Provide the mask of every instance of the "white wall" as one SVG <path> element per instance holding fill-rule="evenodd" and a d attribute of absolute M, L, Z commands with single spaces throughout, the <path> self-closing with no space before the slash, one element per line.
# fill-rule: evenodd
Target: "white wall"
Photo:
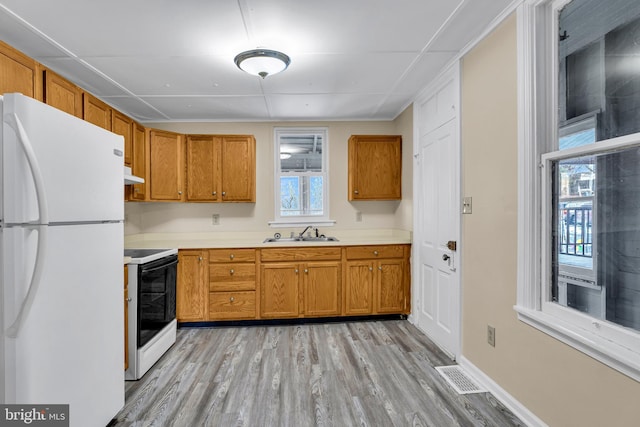
<path fill-rule="evenodd" d="M 324 126 L 329 128 L 330 216 L 337 221 L 333 229 L 391 229 L 412 230 L 411 178 L 412 174 L 412 108 L 408 107 L 395 121 L 349 122 L 315 122 L 309 123 L 287 122 L 253 123 L 150 123 L 148 127 L 188 134 L 253 134 L 256 138 L 256 203 L 152 203 L 126 202 L 125 207 L 125 234 L 150 233 L 240 231 L 256 231 L 275 232 L 267 223 L 274 218 L 274 127 Z M 403 136 L 403 162 L 402 185 L 403 199 L 399 201 L 371 201 L 349 202 L 347 198 L 348 139 L 353 134 L 399 134 Z M 213 226 L 211 216 L 215 213 L 220 215 L 220 224 Z M 356 211 L 362 212 L 362 222 L 356 222 Z"/>

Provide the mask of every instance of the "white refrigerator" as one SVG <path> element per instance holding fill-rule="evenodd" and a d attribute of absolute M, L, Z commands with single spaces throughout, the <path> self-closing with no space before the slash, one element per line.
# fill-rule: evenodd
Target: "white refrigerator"
<path fill-rule="evenodd" d="M 0 146 L 1 185 L 0 210 L 0 287 L 2 340 L 0 349 L 2 385 L 0 395 L 4 404 L 42 405 L 69 404 L 70 427 L 105 427 L 124 405 L 123 226 L 123 138 L 37 101 L 19 94 L 5 94 L 0 100 L 2 119 Z"/>

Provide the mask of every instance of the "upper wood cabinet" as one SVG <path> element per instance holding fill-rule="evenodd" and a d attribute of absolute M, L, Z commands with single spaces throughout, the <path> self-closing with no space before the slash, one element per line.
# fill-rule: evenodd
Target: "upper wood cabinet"
<path fill-rule="evenodd" d="M 112 130 L 112 109 L 105 103 L 87 92 L 83 92 L 83 119 L 95 125 L 110 131 Z"/>
<path fill-rule="evenodd" d="M 250 135 L 188 135 L 187 140 L 187 167 L 187 201 L 204 202 L 255 202 L 255 138 Z"/>
<path fill-rule="evenodd" d="M 185 201 L 184 186 L 184 170 L 185 165 L 184 158 L 184 136 L 176 133 L 151 129 L 150 128 L 148 137 L 149 149 L 149 174 L 148 172 L 149 184 L 150 200 L 155 201 Z"/>
<path fill-rule="evenodd" d="M 137 123 L 134 122 L 132 128 L 132 154 L 131 162 L 132 174 L 145 179 L 144 183 L 131 185 L 131 191 L 128 200 L 142 201 L 146 200 L 147 192 L 146 190 L 147 186 L 148 178 L 146 173 L 147 169 L 147 149 L 145 128 Z"/>
<path fill-rule="evenodd" d="M 222 201 L 231 202 L 255 202 L 255 187 L 256 173 L 255 158 L 256 142 L 254 136 L 236 135 L 232 136 L 222 136 Z"/>
<path fill-rule="evenodd" d="M 132 138 L 133 129 L 133 120 L 121 113 L 115 110 L 112 110 L 111 125 L 111 130 L 112 132 L 123 136 L 124 140 L 124 163 L 127 167 L 132 165 L 133 137 Z"/>
<path fill-rule="evenodd" d="M 48 69 L 43 70 L 44 82 L 44 88 L 43 95 L 45 103 L 58 109 L 80 118 L 83 116 L 83 111 L 82 90 L 72 83 Z"/>
<path fill-rule="evenodd" d="M 188 135 L 186 143 L 187 179 L 187 195 L 186 200 L 192 202 L 212 202 L 221 200 L 221 192 L 220 188 L 221 174 L 221 138 L 210 135 Z"/>
<path fill-rule="evenodd" d="M 1 41 L 0 42 L 0 94 L 17 92 L 42 101 L 42 79 L 39 71 L 40 67 L 37 62 Z"/>
<path fill-rule="evenodd" d="M 402 153 L 402 136 L 381 135 L 354 135 L 349 138 L 348 183 L 348 201 L 359 200 L 401 200 Z"/>

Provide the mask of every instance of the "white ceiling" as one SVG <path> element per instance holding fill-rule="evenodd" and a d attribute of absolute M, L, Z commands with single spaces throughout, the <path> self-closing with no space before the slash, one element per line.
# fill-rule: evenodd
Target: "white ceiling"
<path fill-rule="evenodd" d="M 384 120 L 394 119 L 458 52 L 481 32 L 513 0 L 119 0 L 99 1 L 77 0 L 0 0 L 0 38 L 123 112 L 142 122 L 175 121 L 243 121 Z M 262 79 L 240 71 L 232 61 L 237 53 L 258 47 L 281 50 L 291 57 L 291 65 L 282 73 Z"/>

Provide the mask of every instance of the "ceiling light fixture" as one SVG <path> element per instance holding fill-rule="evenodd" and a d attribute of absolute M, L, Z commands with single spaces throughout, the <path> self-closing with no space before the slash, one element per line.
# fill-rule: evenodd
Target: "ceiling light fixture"
<path fill-rule="evenodd" d="M 242 70 L 250 74 L 262 77 L 264 79 L 266 76 L 276 74 L 286 69 L 290 63 L 290 58 L 285 54 L 277 51 L 265 49 L 255 49 L 239 53 L 234 60 L 235 64 Z"/>

